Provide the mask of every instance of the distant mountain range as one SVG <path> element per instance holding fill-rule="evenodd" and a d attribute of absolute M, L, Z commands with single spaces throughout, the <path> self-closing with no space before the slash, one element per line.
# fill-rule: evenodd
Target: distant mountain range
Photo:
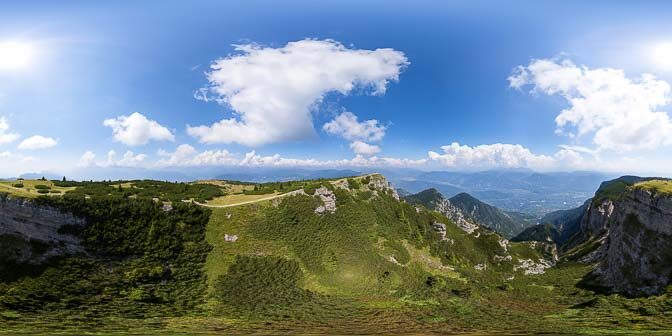
<path fill-rule="evenodd" d="M 441 212 L 445 214 L 454 221 L 458 221 L 448 213 L 460 212 L 460 217 L 479 225 L 490 229 L 499 233 L 506 238 L 510 238 L 518 234 L 527 228 L 536 224 L 535 219 L 520 213 L 508 212 L 483 202 L 466 193 L 461 193 L 452 197 L 447 199 L 436 189 L 431 188 L 418 193 L 402 197 L 408 202 L 422 205 Z"/>
<path fill-rule="evenodd" d="M 578 207 L 587 199 L 591 197 L 602 181 L 614 178 L 609 174 L 590 172 L 575 172 L 541 173 L 523 169 L 499 170 L 476 172 L 424 172 L 412 174 L 392 176 L 390 180 L 398 187 L 411 193 L 415 193 L 430 188 L 434 188 L 441 192 L 444 196 L 449 198 L 465 191 L 480 200 L 504 210 L 530 214 L 540 218 L 550 212 Z"/>

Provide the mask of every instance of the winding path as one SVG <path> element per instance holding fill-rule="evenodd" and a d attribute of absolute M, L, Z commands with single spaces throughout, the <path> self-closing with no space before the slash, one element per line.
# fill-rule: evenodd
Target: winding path
<path fill-rule="evenodd" d="M 302 188 L 301 189 L 289 192 L 283 194 L 275 195 L 264 198 L 236 203 L 232 204 L 221 205 L 217 205 L 202 203 L 195 201 L 192 202 L 201 206 L 213 208 L 225 208 L 238 206 L 248 204 L 260 202 L 274 199 L 283 197 L 296 195 L 301 194 L 305 194 Z"/>

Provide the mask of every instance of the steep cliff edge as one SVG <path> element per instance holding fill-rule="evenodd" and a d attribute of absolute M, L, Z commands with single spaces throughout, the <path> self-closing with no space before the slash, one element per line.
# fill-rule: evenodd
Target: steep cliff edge
<path fill-rule="evenodd" d="M 512 240 L 519 241 L 555 241 L 558 245 L 563 260 L 580 262 L 594 265 L 594 270 L 583 279 L 581 284 L 585 287 L 607 293 L 621 293 L 628 296 L 643 296 L 663 293 L 672 282 L 672 209 L 672 181 L 658 178 L 644 178 L 633 176 L 624 176 L 613 180 L 604 182 L 596 192 L 594 197 L 581 207 L 552 214 L 545 219 L 546 224 L 538 225 L 527 230 Z M 560 228 L 570 231 L 564 237 L 560 237 Z"/>
<path fill-rule="evenodd" d="M 607 200 L 595 208 L 585 219 L 582 227 L 591 232 L 608 232 L 603 245 L 593 253 L 599 261 L 595 270 L 583 282 L 590 286 L 594 286 L 609 292 L 618 292 L 633 296 L 648 295 L 661 293 L 671 283 L 672 271 L 672 196 L 635 185 L 625 192 L 615 201 Z"/>
<path fill-rule="evenodd" d="M 52 257 L 79 252 L 83 250 L 76 237 L 59 231 L 65 226 L 81 226 L 85 223 L 83 219 L 75 217 L 71 214 L 62 212 L 52 207 L 38 204 L 34 201 L 15 197 L 0 193 L 0 271 L 7 267 L 19 264 L 38 264 Z"/>

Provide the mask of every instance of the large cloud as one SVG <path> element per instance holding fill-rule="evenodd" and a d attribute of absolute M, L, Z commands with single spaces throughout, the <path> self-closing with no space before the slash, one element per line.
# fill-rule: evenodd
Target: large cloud
<path fill-rule="evenodd" d="M 156 163 L 159 166 L 220 166 L 235 165 L 240 161 L 236 159 L 226 150 L 208 150 L 199 153 L 193 146 L 186 144 L 182 144 L 173 152 L 168 152 L 164 150 L 159 150 L 159 156 L 164 157 Z"/>
<path fill-rule="evenodd" d="M 111 128 L 113 132 L 113 136 L 115 140 L 129 146 L 133 146 L 144 145 L 151 141 L 174 141 L 174 136 L 169 129 L 161 125 L 156 121 L 147 119 L 145 116 L 137 112 L 127 116 L 120 116 L 116 118 L 104 120 L 103 125 Z"/>
<path fill-rule="evenodd" d="M 540 170 L 575 169 L 583 168 L 588 164 L 582 155 L 577 151 L 567 148 L 563 148 L 551 156 L 547 155 L 534 154 L 532 151 L 518 144 L 504 144 L 500 143 L 492 144 L 486 144 L 475 146 L 461 145 L 455 142 L 450 145 L 440 147 L 444 153 L 439 153 L 432 151 L 428 152 L 429 159 L 436 162 L 443 166 L 458 169 L 486 169 L 509 168 L 528 168 Z"/>
<path fill-rule="evenodd" d="M 313 40 L 308 39 L 289 43 L 281 48 L 261 47 L 253 44 L 235 46 L 238 53 L 215 61 L 207 75 L 209 86 L 199 91 L 199 98 L 206 100 L 213 99 L 232 108 L 235 117 L 222 120 L 210 126 L 188 127 L 187 132 L 204 143 L 236 143 L 253 146 L 276 142 L 300 140 L 315 135 L 311 107 L 320 102 L 326 93 L 335 92 L 346 95 L 356 88 L 360 88 L 371 94 L 379 95 L 384 93 L 389 82 L 398 80 L 401 69 L 409 63 L 403 53 L 389 48 L 371 50 L 351 49 L 334 40 Z"/>
<path fill-rule="evenodd" d="M 45 149 L 53 147 L 58 144 L 57 140 L 50 137 L 46 137 L 39 135 L 35 135 L 25 139 L 20 143 L 19 142 L 18 148 L 24 150 L 34 150 Z"/>
<path fill-rule="evenodd" d="M 532 61 L 526 66 L 519 66 L 509 78 L 510 86 L 516 88 L 530 86 L 533 92 L 538 92 L 550 95 L 560 95 L 569 103 L 570 107 L 561 111 L 555 120 L 558 133 L 580 138 L 586 135 L 592 135 L 592 142 L 600 149 L 623 151 L 643 149 L 652 149 L 672 144 L 672 123 L 668 114 L 657 109 L 670 103 L 670 84 L 645 73 L 636 79 L 627 78 L 622 70 L 609 68 L 591 69 L 585 66 L 579 67 L 568 60 L 541 59 Z"/>

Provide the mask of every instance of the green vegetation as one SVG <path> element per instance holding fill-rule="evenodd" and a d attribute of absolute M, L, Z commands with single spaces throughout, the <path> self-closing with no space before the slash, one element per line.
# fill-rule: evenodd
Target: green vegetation
<path fill-rule="evenodd" d="M 0 283 L 0 310 L 5 314 L 18 314 L 22 316 L 39 316 L 46 321 L 60 321 L 66 325 L 74 320 L 87 321 L 95 328 L 98 320 L 118 316 L 130 318 L 179 316 L 197 311 L 197 306 L 204 301 L 205 279 L 202 267 L 210 247 L 204 239 L 210 211 L 193 205 L 180 203 L 174 205 L 172 211 L 164 211 L 160 205 L 150 200 L 109 197 L 86 198 L 79 195 L 67 195 L 63 197 L 46 197 L 35 199 L 39 205 L 51 206 L 86 219 L 87 226 L 63 226 L 60 232 L 77 235 L 88 253 L 55 258 L 35 269 L 14 269 L 17 273 L 13 274 L 14 281 Z"/>
<path fill-rule="evenodd" d="M 103 197 L 108 196 L 112 197 L 127 198 L 131 197 L 149 199 L 156 198 L 163 201 L 170 201 L 175 202 L 185 200 L 197 200 L 201 202 L 223 195 L 222 189 L 217 186 L 209 184 L 174 183 L 150 180 L 137 180 L 133 181 L 82 182 L 66 181 L 53 181 L 54 185 L 66 187 L 77 187 L 67 192 L 69 195 L 92 196 Z"/>
<path fill-rule="evenodd" d="M 547 223 L 533 226 L 528 228 L 516 236 L 511 239 L 511 241 L 528 241 L 551 242 L 555 242 L 559 241 L 560 233 L 555 226 Z"/>
<path fill-rule="evenodd" d="M 667 195 L 672 195 L 672 180 L 661 180 L 655 179 L 657 180 L 651 180 L 637 183 L 633 186 L 636 188 L 639 188 L 651 191 L 656 194 Z"/>
<path fill-rule="evenodd" d="M 599 203 L 606 199 L 614 201 L 620 198 L 622 194 L 633 187 L 648 189 L 654 191 L 660 189 L 660 192 L 666 193 L 670 191 L 669 180 L 635 177 L 637 176 L 622 176 L 622 177 L 602 183 L 595 195 L 594 200 Z"/>
<path fill-rule="evenodd" d="M 316 196 L 298 195 L 226 208 L 205 209 L 188 202 L 173 202 L 169 211 L 153 197 L 169 200 L 195 199 L 209 195 L 213 187 L 223 193 L 232 192 L 231 186 L 209 182 L 186 184 L 149 181 L 101 182 L 58 182 L 72 189 L 58 197 L 38 197 L 38 204 L 51 206 L 87 219 L 87 225 L 61 227 L 61 232 L 79 236 L 86 253 L 53 259 L 35 269 L 21 269 L 17 277 L 0 279 L 0 334 L 52 332 L 73 333 L 103 332 L 185 334 L 212 333 L 361 334 L 486 332 L 592 334 L 606 332 L 664 333 L 672 327 L 671 294 L 631 300 L 617 295 L 600 295 L 576 286 L 592 267 L 567 260 L 539 275 L 525 274 L 521 261 L 539 262 L 547 252 L 545 244 L 524 242 L 506 244 L 500 236 L 485 228 L 468 235 L 445 217 L 421 206 L 397 201 L 387 193 L 367 187 L 372 177 L 348 178 L 349 191 L 338 186 L 339 180 L 300 182 L 308 192 L 324 185 L 336 194 L 337 211 L 317 215 L 314 209 L 322 203 Z M 0 235 L 0 246 L 20 247 L 25 243 Z M 445 224 L 445 239 L 432 225 Z M 253 183 L 237 190 L 241 197 L 245 189 L 254 188 Z M 44 248 L 36 243 L 29 248 Z"/>

